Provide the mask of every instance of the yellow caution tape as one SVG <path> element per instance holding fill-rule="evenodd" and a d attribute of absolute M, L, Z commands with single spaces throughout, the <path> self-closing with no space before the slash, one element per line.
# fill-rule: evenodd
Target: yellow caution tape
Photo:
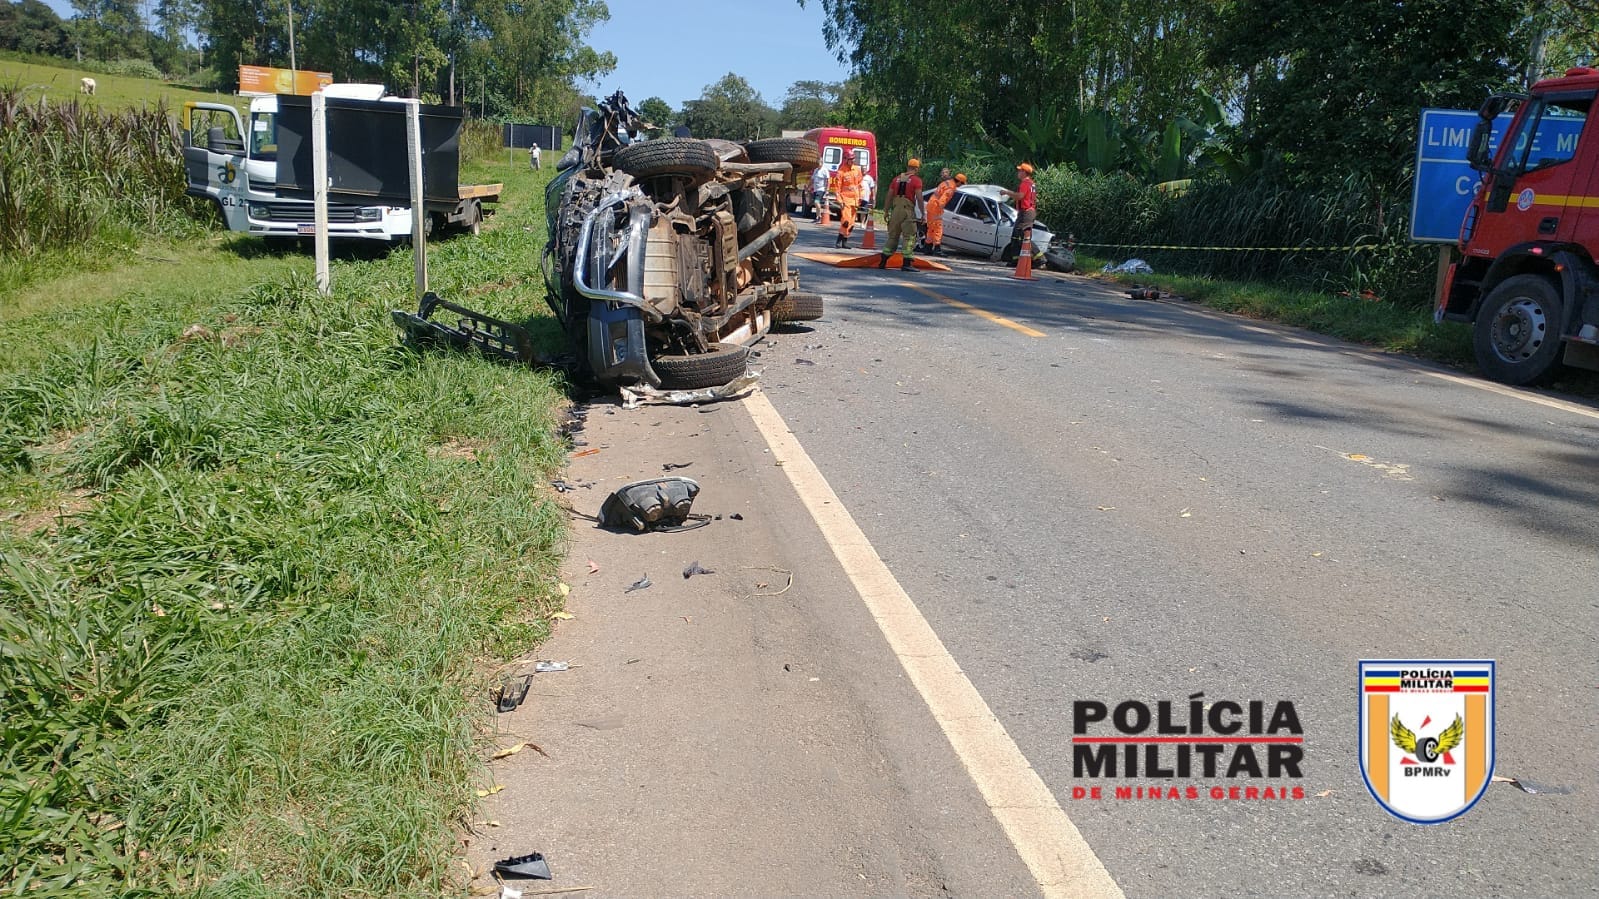
<path fill-rule="evenodd" d="M 1342 246 L 1251 247 L 1217 246 L 1134 245 L 1081 242 L 1072 242 L 1069 246 L 1104 248 L 1215 251 L 1280 252 L 1334 252 L 1372 250 L 1380 248 L 1382 244 L 1369 244 Z"/>

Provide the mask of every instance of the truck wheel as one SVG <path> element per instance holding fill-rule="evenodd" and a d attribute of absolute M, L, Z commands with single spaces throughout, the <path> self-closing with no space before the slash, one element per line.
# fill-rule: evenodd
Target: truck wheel
<path fill-rule="evenodd" d="M 1479 366 L 1488 377 L 1511 385 L 1531 385 L 1546 380 L 1559 368 L 1563 304 L 1556 285 L 1543 275 L 1523 274 L 1507 279 L 1495 288 L 1479 308 L 1474 325 L 1474 350 Z"/>
<path fill-rule="evenodd" d="M 614 161 L 615 167 L 638 179 L 669 175 L 682 175 L 698 177 L 707 177 L 714 174 L 720 167 L 719 159 L 710 146 L 702 140 L 679 138 L 662 138 L 629 145 L 616 150 Z"/>
<path fill-rule="evenodd" d="M 708 352 L 694 355 L 658 356 L 650 362 L 666 389 L 697 389 L 724 385 L 745 373 L 749 351 L 747 347 L 735 344 L 713 343 Z"/>
<path fill-rule="evenodd" d="M 824 312 L 824 298 L 818 294 L 806 292 L 793 291 L 776 301 L 773 307 L 773 320 L 778 323 L 812 321 L 822 318 Z"/>
<path fill-rule="evenodd" d="M 752 141 L 745 145 L 745 150 L 752 163 L 789 163 L 797 174 L 809 172 L 815 169 L 820 161 L 820 152 L 817 143 L 798 138 L 773 138 Z"/>
<path fill-rule="evenodd" d="M 481 234 L 483 216 L 482 209 L 480 204 L 474 203 L 472 210 L 471 209 L 470 223 L 467 229 L 474 236 Z"/>

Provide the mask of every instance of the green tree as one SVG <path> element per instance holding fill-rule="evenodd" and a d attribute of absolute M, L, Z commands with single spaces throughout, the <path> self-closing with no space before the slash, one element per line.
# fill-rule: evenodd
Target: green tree
<path fill-rule="evenodd" d="M 824 37 L 841 61 L 851 64 L 861 83 L 861 101 L 846 103 L 852 112 L 871 117 L 880 139 L 897 146 L 956 147 L 978 141 L 1008 141 L 1012 125 L 1038 135 L 1029 116 L 1051 110 L 1057 123 L 1064 123 L 1074 111 L 1108 114 L 1131 134 L 1161 133 L 1177 116 L 1192 115 L 1200 92 L 1231 98 L 1239 80 L 1230 68 L 1205 66 L 1203 54 L 1216 19 L 1215 0 L 1096 0 L 1027 4 L 1000 4 L 985 0 L 949 0 L 933 6 L 913 0 L 819 0 L 825 12 Z"/>
<path fill-rule="evenodd" d="M 0 49 L 29 53 L 64 56 L 70 52 L 71 42 L 66 25 L 51 8 L 40 0 L 21 0 L 15 3 L 0 1 Z"/>
<path fill-rule="evenodd" d="M 842 101 L 845 93 L 845 83 L 831 83 L 814 80 L 801 80 L 793 83 L 786 93 L 779 115 L 781 128 L 803 130 L 826 125 Z"/>
<path fill-rule="evenodd" d="M 1409 0 L 1402 5 L 1386 0 L 1237 0 L 1224 10 L 1217 42 L 1208 59 L 1215 65 L 1235 67 L 1249 75 L 1238 139 L 1244 148 L 1276 162 L 1290 179 L 1315 185 L 1358 178 L 1390 196 L 1404 189 L 1414 152 L 1419 109 L 1427 106 L 1475 108 L 1488 92 L 1515 84 L 1522 73 L 1529 44 L 1523 0 Z"/>
<path fill-rule="evenodd" d="M 778 131 L 778 115 L 744 78 L 734 73 L 729 73 L 715 83 L 706 86 L 700 98 L 685 102 L 681 120 L 696 137 L 738 140 L 775 136 Z"/>
<path fill-rule="evenodd" d="M 675 124 L 675 116 L 671 106 L 658 96 L 652 96 L 637 104 L 637 111 L 645 121 L 656 127 L 651 133 L 652 137 L 665 133 L 669 133 Z"/>
<path fill-rule="evenodd" d="M 75 12 L 72 27 L 81 53 L 100 60 L 111 60 L 123 58 L 148 58 L 147 34 L 139 0 L 71 0 Z"/>

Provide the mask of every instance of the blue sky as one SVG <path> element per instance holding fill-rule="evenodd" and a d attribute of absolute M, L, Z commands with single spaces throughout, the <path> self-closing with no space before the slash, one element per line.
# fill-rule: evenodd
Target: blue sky
<path fill-rule="evenodd" d="M 803 9 L 793 0 L 607 0 L 612 19 L 591 31 L 589 45 L 614 53 L 619 61 L 615 72 L 589 87 L 602 96 L 621 88 L 634 103 L 656 95 L 677 109 L 686 100 L 698 98 L 705 87 L 732 71 L 742 76 L 773 106 L 779 106 L 790 84 L 798 80 L 842 81 L 848 73 L 826 46 L 822 37 L 823 10 L 820 0 L 809 0 Z"/>
<path fill-rule="evenodd" d="M 705 87 L 732 71 L 746 78 L 769 104 L 779 107 L 789 85 L 798 80 L 842 81 L 848 72 L 827 49 L 822 37 L 822 0 L 809 0 L 803 9 L 793 0 L 607 0 L 612 18 L 591 31 L 589 43 L 597 49 L 612 51 L 619 61 L 615 71 L 598 82 L 580 86 L 602 96 L 621 88 L 634 103 L 658 95 L 676 109 L 686 100 L 698 98 Z M 73 15 L 70 0 L 46 0 L 63 18 Z"/>

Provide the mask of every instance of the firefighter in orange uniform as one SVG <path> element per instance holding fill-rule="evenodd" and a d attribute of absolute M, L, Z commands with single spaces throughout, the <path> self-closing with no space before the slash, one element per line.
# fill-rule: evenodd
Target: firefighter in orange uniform
<path fill-rule="evenodd" d="M 862 186 L 862 172 L 855 164 L 852 154 L 846 153 L 830 182 L 830 191 L 838 200 L 840 207 L 840 225 L 835 247 L 846 248 L 855 222 L 857 207 L 861 200 Z"/>
<path fill-rule="evenodd" d="M 966 183 L 966 176 L 960 173 L 951 179 L 949 168 L 943 168 L 940 174 L 940 182 L 925 204 L 926 222 L 926 233 L 925 242 L 930 253 L 940 256 L 945 256 L 941 246 L 943 233 L 942 213 L 958 186 Z"/>

